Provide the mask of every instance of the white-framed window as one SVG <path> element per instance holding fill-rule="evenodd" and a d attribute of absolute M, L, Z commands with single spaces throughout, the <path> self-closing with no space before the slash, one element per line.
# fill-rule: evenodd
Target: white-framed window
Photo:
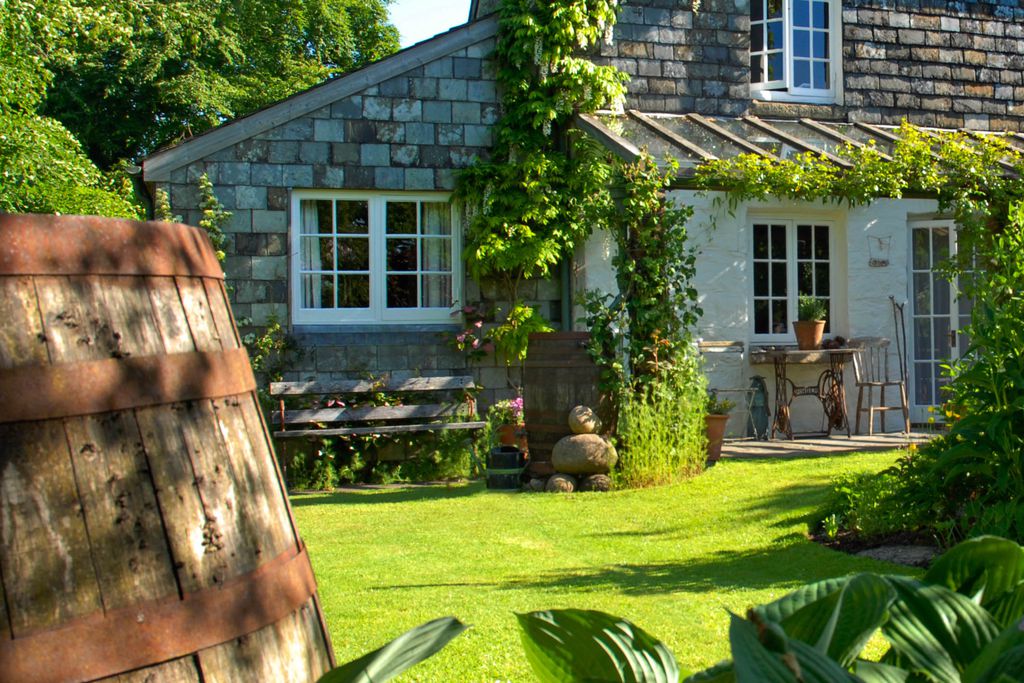
<path fill-rule="evenodd" d="M 750 45 L 751 97 L 765 100 L 819 103 L 834 103 L 839 101 L 841 90 L 841 8 L 839 0 L 751 0 Z"/>
<path fill-rule="evenodd" d="M 797 300 L 800 295 L 808 295 L 827 300 L 829 308 L 829 322 L 833 315 L 832 296 L 834 271 L 833 244 L 833 227 L 832 222 L 770 219 L 752 221 L 752 255 L 753 275 L 752 318 L 754 339 L 784 342 L 793 340 L 791 321 L 797 320 Z"/>
<path fill-rule="evenodd" d="M 448 323 L 459 298 L 461 286 L 460 237 L 457 215 L 445 193 L 378 193 L 327 191 L 294 191 L 291 204 L 291 297 L 293 322 L 299 324 L 394 323 Z"/>

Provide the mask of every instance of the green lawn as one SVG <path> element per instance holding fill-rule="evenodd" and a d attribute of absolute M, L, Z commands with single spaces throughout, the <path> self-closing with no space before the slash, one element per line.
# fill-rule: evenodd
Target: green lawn
<path fill-rule="evenodd" d="M 523 657 L 513 612 L 568 607 L 602 610 L 628 618 L 666 642 L 684 668 L 694 670 L 724 659 L 728 655 L 726 609 L 737 611 L 774 599 L 803 582 L 864 570 L 901 571 L 888 564 L 856 558 L 817 546 L 805 537 L 832 477 L 842 472 L 882 469 L 896 458 L 891 452 L 787 460 L 725 461 L 698 478 L 680 485 L 647 490 L 565 495 L 488 492 L 480 483 L 457 486 L 295 496 L 292 500 L 300 530 L 308 546 L 338 660 L 342 663 L 377 647 L 405 630 L 437 616 L 452 615 L 473 626 L 436 656 L 411 670 L 403 680 L 458 682 L 532 679 Z"/>

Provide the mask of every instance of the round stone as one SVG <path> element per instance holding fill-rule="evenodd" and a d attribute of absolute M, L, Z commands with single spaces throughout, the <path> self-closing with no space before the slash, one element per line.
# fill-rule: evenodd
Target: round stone
<path fill-rule="evenodd" d="M 617 461 L 617 455 L 613 446 L 603 438 L 595 434 L 578 434 L 562 438 L 555 445 L 552 452 L 552 462 L 557 472 L 572 474 L 607 474 Z"/>
<path fill-rule="evenodd" d="M 567 493 L 575 491 L 576 487 L 576 478 L 570 475 L 564 474 L 554 474 L 548 480 L 546 486 L 546 491 L 551 492 L 563 492 Z"/>
<path fill-rule="evenodd" d="M 575 434 L 596 434 L 601 429 L 601 422 L 597 415 L 590 407 L 584 406 L 576 406 L 569 412 L 568 424 L 571 430 Z"/>

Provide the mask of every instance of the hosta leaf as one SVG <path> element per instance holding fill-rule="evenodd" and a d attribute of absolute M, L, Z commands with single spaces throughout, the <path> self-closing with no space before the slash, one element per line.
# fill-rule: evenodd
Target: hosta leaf
<path fill-rule="evenodd" d="M 964 674 L 963 679 L 964 683 L 979 683 L 995 680 L 995 671 L 1006 670 L 1000 662 L 1015 661 L 1019 655 L 1014 653 L 1024 652 L 1024 619 L 1020 619 L 1003 629 L 982 651 L 970 664 Z M 1018 671 L 1024 672 L 1024 663 Z"/>
<path fill-rule="evenodd" d="M 857 677 L 865 683 L 905 683 L 909 677 L 909 672 L 895 666 L 868 661 L 858 660 L 855 665 L 854 672 Z"/>
<path fill-rule="evenodd" d="M 1016 683 L 1024 683 L 1024 646 L 1019 646 L 1003 653 L 1000 657 L 977 683 L 1005 683 L 1009 681 Z"/>
<path fill-rule="evenodd" d="M 997 624 L 1004 627 L 1024 617 L 1024 582 L 1014 590 L 1004 594 L 988 603 L 985 607 L 994 618 Z"/>
<path fill-rule="evenodd" d="M 732 661 L 723 661 L 705 670 L 696 673 L 685 679 L 684 683 L 734 683 L 736 680 L 735 673 Z"/>
<path fill-rule="evenodd" d="M 798 640 L 790 640 L 790 646 L 795 654 L 800 667 L 801 676 L 800 680 L 804 683 L 854 683 L 856 678 L 822 652 Z"/>
<path fill-rule="evenodd" d="M 887 578 L 897 592 L 897 598 L 890 608 L 890 620 L 882 626 L 883 633 L 910 669 L 922 672 L 939 681 L 957 681 L 962 671 L 998 633 L 998 627 L 991 616 L 981 607 L 968 598 L 942 586 L 926 584 L 905 577 L 891 576 Z"/>
<path fill-rule="evenodd" d="M 678 666 L 673 656 L 664 644 L 627 620 L 597 611 L 566 609 L 517 614 L 527 658 L 538 678 L 545 682 L 597 681 L 631 683 L 675 683 L 680 677 Z"/>
<path fill-rule="evenodd" d="M 788 636 L 813 645 L 820 651 L 826 653 L 844 667 L 850 665 L 873 634 L 887 618 L 889 606 L 895 597 L 895 593 L 884 578 L 871 574 L 862 574 L 853 577 L 829 580 L 807 586 L 763 607 L 756 608 L 758 613 L 770 620 L 776 617 Z"/>
<path fill-rule="evenodd" d="M 444 617 L 430 621 L 406 632 L 379 649 L 334 669 L 322 676 L 317 683 L 382 683 L 403 672 L 414 665 L 428 658 L 440 650 L 451 640 L 468 628 L 454 617 Z"/>
<path fill-rule="evenodd" d="M 730 612 L 731 621 L 729 635 L 737 683 L 792 683 L 797 680 L 794 673 L 783 660 L 785 654 L 768 650 L 759 640 L 756 625 Z"/>
<path fill-rule="evenodd" d="M 1024 549 L 1013 541 L 993 536 L 982 536 L 964 541 L 944 554 L 936 560 L 924 577 L 925 582 L 939 584 L 970 597 L 978 596 L 980 604 L 987 607 L 1006 593 L 1017 590 L 1024 579 Z"/>

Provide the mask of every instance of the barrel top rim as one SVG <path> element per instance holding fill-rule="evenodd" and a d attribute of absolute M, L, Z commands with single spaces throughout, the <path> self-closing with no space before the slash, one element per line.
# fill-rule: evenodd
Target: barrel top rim
<path fill-rule="evenodd" d="M 93 216 L 62 216 L 38 214 L 0 214 L 0 275 L 108 275 L 205 277 L 223 280 L 224 274 L 213 247 L 205 231 L 186 224 Z"/>

